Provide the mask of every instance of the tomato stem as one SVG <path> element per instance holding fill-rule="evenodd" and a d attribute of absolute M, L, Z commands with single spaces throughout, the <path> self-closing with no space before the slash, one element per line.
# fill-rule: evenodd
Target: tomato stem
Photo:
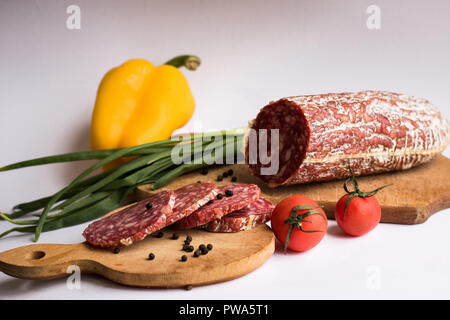
<path fill-rule="evenodd" d="M 304 230 L 301 224 L 305 222 L 310 223 L 312 222 L 305 219 L 309 216 L 316 214 L 320 214 L 324 219 L 326 219 L 325 215 L 321 212 L 313 209 L 323 208 L 320 206 L 316 206 L 296 205 L 291 210 L 290 218 L 287 219 L 283 222 L 290 225 L 285 242 L 284 253 L 286 253 L 294 228 L 298 228 L 301 231 L 307 233 L 324 232 L 320 230 Z M 296 210 L 308 210 L 308 211 L 298 214 Z"/>
<path fill-rule="evenodd" d="M 346 192 L 346 193 L 350 195 L 347 199 L 345 204 L 344 215 L 344 219 L 348 208 L 349 203 L 350 203 L 353 198 L 358 197 L 365 198 L 374 196 L 377 192 L 389 186 L 394 185 L 392 184 L 385 185 L 374 190 L 368 192 L 364 192 L 359 189 L 359 186 L 356 178 L 351 168 L 349 166 L 349 172 L 350 170 L 351 177 L 346 180 L 345 179 L 344 185 L 343 187 Z M 354 189 L 354 191 L 349 191 L 347 184 L 351 179 Z"/>

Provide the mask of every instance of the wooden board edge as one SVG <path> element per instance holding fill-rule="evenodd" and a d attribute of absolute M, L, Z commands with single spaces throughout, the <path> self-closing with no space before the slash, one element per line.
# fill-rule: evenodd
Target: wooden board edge
<path fill-rule="evenodd" d="M 404 206 L 400 207 L 386 206 L 382 208 L 382 212 L 381 223 L 400 224 L 408 225 L 421 224 L 425 222 L 434 214 L 450 207 L 450 192 L 449 192 L 442 195 L 429 204 L 423 204 L 422 206 L 414 207 Z M 320 202 L 319 200 L 318 205 L 324 206 L 324 210 L 328 218 L 334 220 L 335 203 L 331 202 Z"/>

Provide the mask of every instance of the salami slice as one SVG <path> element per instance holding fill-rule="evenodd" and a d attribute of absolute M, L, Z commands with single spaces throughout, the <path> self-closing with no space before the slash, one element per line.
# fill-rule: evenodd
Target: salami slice
<path fill-rule="evenodd" d="M 445 149 L 450 141 L 450 124 L 428 100 L 384 91 L 364 91 L 355 93 L 337 93 L 289 97 L 272 102 L 263 108 L 250 125 L 251 133 L 256 133 L 256 151 L 254 142 L 250 141 L 251 135 L 246 138 L 246 157 L 251 173 L 273 187 L 277 186 L 347 178 L 350 167 L 356 175 L 366 175 L 397 170 L 404 170 L 428 162 Z M 261 161 L 257 156 L 260 150 L 271 150 L 272 146 L 278 153 L 277 161 Z M 278 147 L 270 134 L 273 129 L 278 129 Z M 268 139 L 259 138 L 261 132 L 267 132 Z M 269 168 L 274 168 L 275 172 L 270 172 Z"/>
<path fill-rule="evenodd" d="M 253 228 L 270 220 L 275 206 L 274 204 L 261 197 L 260 198 L 252 202 L 242 209 L 235 211 L 219 219 L 214 220 L 200 227 L 201 228 L 211 232 L 222 232 L 226 233 L 231 232 L 237 232 Z"/>
<path fill-rule="evenodd" d="M 219 194 L 213 202 L 206 205 L 197 210 L 193 213 L 185 218 L 182 219 L 177 223 L 173 225 L 180 229 L 188 229 L 203 225 L 213 220 L 222 218 L 223 216 L 246 206 L 260 197 L 261 191 L 257 185 L 249 184 L 235 184 L 218 188 Z"/>
<path fill-rule="evenodd" d="M 143 239 L 148 235 L 166 226 L 168 217 L 172 214 L 172 210 L 175 204 L 176 194 L 172 191 L 162 191 L 130 206 L 109 216 L 91 223 L 84 231 L 83 235 L 89 244 L 97 247 L 112 248 L 121 245 L 127 246 Z"/>
<path fill-rule="evenodd" d="M 167 218 L 167 225 L 170 225 L 179 220 L 190 215 L 195 211 L 215 198 L 218 193 L 218 189 L 216 187 L 213 183 L 194 183 L 175 190 L 176 195 L 176 199 L 172 214 Z"/>

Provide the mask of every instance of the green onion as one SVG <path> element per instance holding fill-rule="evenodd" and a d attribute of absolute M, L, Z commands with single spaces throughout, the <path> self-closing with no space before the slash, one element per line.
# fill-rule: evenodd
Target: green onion
<path fill-rule="evenodd" d="M 228 158 L 225 151 L 232 150 L 234 160 L 238 155 L 241 149 L 246 128 L 240 128 L 234 130 L 205 133 L 183 136 L 176 140 L 172 139 L 154 142 L 133 147 L 94 151 L 77 152 L 33 159 L 14 163 L 0 168 L 0 172 L 34 166 L 55 163 L 84 160 L 101 159 L 79 175 L 68 185 L 53 195 L 32 201 L 22 203 L 14 206 L 12 213 L 6 214 L 0 212 L 0 218 L 13 224 L 25 227 L 15 227 L 0 234 L 0 238 L 12 232 L 34 233 L 37 242 L 41 232 L 54 230 L 83 223 L 97 218 L 118 207 L 128 193 L 138 186 L 151 183 L 153 189 L 161 188 L 181 175 L 194 171 L 212 164 L 219 164 Z M 116 168 L 94 175 L 92 173 L 103 166 L 119 158 L 133 156 L 132 160 Z M 183 146 L 183 151 L 189 151 L 187 155 L 182 155 L 182 160 L 180 164 L 175 164 L 172 159 L 172 153 L 175 146 Z M 38 219 L 16 219 L 38 210 L 42 212 L 33 214 Z M 217 141 L 211 138 L 218 136 L 222 138 Z"/>

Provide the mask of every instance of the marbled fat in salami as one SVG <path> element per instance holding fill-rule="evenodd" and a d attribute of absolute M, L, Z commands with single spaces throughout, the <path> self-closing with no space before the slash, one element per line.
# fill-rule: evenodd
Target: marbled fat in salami
<path fill-rule="evenodd" d="M 250 128 L 255 129 L 257 133 L 259 129 L 279 129 L 279 167 L 276 174 L 265 175 L 261 174 L 261 169 L 272 164 L 248 163 L 251 173 L 273 187 L 277 186 L 347 178 L 350 166 L 355 175 L 365 175 L 397 170 L 404 170 L 429 161 L 446 148 L 450 139 L 450 127 L 448 122 L 429 101 L 401 94 L 381 91 L 362 91 L 364 92 L 313 95 L 289 97 L 273 102 L 261 109 L 255 120 L 250 123 Z M 247 136 L 246 158 L 249 162 L 249 145 Z M 267 151 L 272 143 L 269 135 Z"/>
<path fill-rule="evenodd" d="M 112 248 L 121 245 L 127 246 L 144 238 L 155 231 L 159 230 L 167 225 L 167 219 L 172 213 L 173 208 L 175 204 L 176 194 L 172 191 L 162 191 L 111 215 L 92 223 L 84 230 L 83 235 L 89 244 L 97 247 Z"/>
<path fill-rule="evenodd" d="M 261 197 L 260 198 L 252 202 L 244 208 L 233 212 L 219 219 L 214 220 L 200 227 L 201 228 L 211 232 L 237 232 L 253 228 L 270 220 L 275 206 L 274 204 Z"/>
<path fill-rule="evenodd" d="M 213 220 L 222 218 L 223 216 L 246 206 L 260 197 L 261 192 L 258 186 L 251 184 L 235 184 L 221 187 L 220 187 L 218 192 L 223 196 L 220 200 L 216 197 L 213 202 L 202 207 L 190 215 L 174 224 L 174 226 L 180 229 L 188 229 L 203 225 Z M 232 196 L 226 196 L 226 190 L 230 190 L 232 192 Z"/>
<path fill-rule="evenodd" d="M 213 183 L 194 183 L 175 190 L 176 196 L 175 204 L 171 215 L 167 217 L 167 221 L 166 225 L 170 225 L 179 220 L 190 215 L 195 211 L 215 198 L 218 193 L 218 189 L 216 187 Z"/>

